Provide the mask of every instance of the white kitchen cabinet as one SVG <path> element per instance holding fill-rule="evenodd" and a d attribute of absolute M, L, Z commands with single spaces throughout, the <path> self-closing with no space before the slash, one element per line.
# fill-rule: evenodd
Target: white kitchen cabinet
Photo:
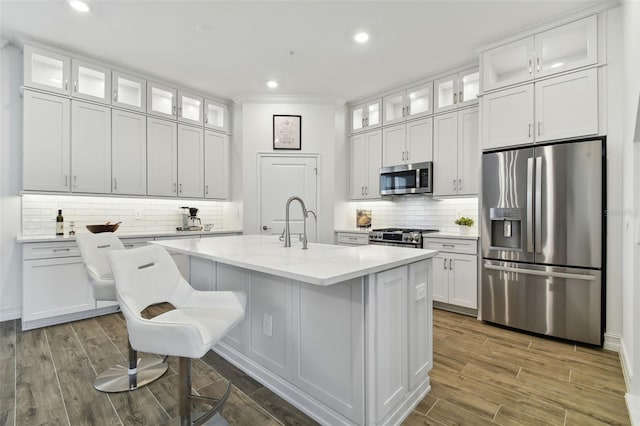
<path fill-rule="evenodd" d="M 111 147 L 112 169 L 112 193 L 117 194 L 140 195 L 146 195 L 147 189 L 147 121 L 144 115 L 113 109 L 112 114 L 112 136 Z"/>
<path fill-rule="evenodd" d="M 405 164 L 432 161 L 433 153 L 433 119 L 431 117 L 383 128 L 383 144 L 382 163 L 383 167 L 400 165 Z"/>
<path fill-rule="evenodd" d="M 178 121 L 198 125 L 203 125 L 203 112 L 204 102 L 203 98 L 197 95 L 179 90 L 178 93 Z"/>
<path fill-rule="evenodd" d="M 176 119 L 177 107 L 177 90 L 169 86 L 159 83 L 151 82 L 147 82 L 147 112 L 150 114 L 165 118 Z"/>
<path fill-rule="evenodd" d="M 477 294 L 478 290 L 477 277 L 477 239 L 464 239 L 433 237 L 426 237 L 425 242 L 425 248 L 439 250 L 439 254 L 433 258 L 433 301 L 464 308 L 477 309 Z"/>
<path fill-rule="evenodd" d="M 79 101 L 72 100 L 71 151 L 71 165 L 72 179 L 71 186 L 72 192 L 76 192 L 102 194 L 111 192 L 111 109 L 107 107 Z"/>
<path fill-rule="evenodd" d="M 408 357 L 409 391 L 411 391 L 426 378 L 433 365 L 432 334 L 432 283 L 429 278 L 432 274 L 432 261 L 421 261 L 408 265 L 408 305 L 407 309 L 408 317 Z"/>
<path fill-rule="evenodd" d="M 380 98 L 372 101 L 355 106 L 350 109 L 351 126 L 350 126 L 352 134 L 367 130 L 371 130 L 380 127 L 382 122 L 381 111 L 382 102 Z"/>
<path fill-rule="evenodd" d="M 483 99 L 482 135 L 483 149 L 491 149 L 573 137 L 586 136 L 598 133 L 598 86 L 596 69 L 589 69 L 542 80 L 535 83 L 489 93 Z"/>
<path fill-rule="evenodd" d="M 537 78 L 596 64 L 598 60 L 597 43 L 597 16 L 593 15 L 555 28 L 538 34 L 485 51 L 481 55 L 483 87 L 484 92 L 514 84 L 525 82 Z"/>
<path fill-rule="evenodd" d="M 470 108 L 434 117 L 434 196 L 469 195 L 476 195 L 478 191 L 480 157 L 478 119 L 478 108 Z"/>
<path fill-rule="evenodd" d="M 368 235 L 370 234 L 366 231 L 357 231 L 349 232 L 341 231 L 336 233 L 336 244 L 343 246 L 352 246 L 367 245 L 369 242 Z"/>
<path fill-rule="evenodd" d="M 229 107 L 225 104 L 208 99 L 204 99 L 205 108 L 204 109 L 204 126 L 207 128 L 222 131 L 228 133 L 229 131 Z"/>
<path fill-rule="evenodd" d="M 351 137 L 350 152 L 350 199 L 376 199 L 380 198 L 380 177 L 379 172 L 382 161 L 382 132 L 379 130 L 353 136 Z"/>
<path fill-rule="evenodd" d="M 204 133 L 202 128 L 179 124 L 178 127 L 178 196 L 188 198 L 202 198 L 204 193 Z"/>
<path fill-rule="evenodd" d="M 70 95 L 71 65 L 71 58 L 55 52 L 24 44 L 24 86 L 30 87 L 66 95 Z"/>
<path fill-rule="evenodd" d="M 422 117 L 433 113 L 433 82 L 429 82 L 406 90 L 400 91 L 384 97 L 382 102 L 384 111 L 383 124 L 387 125 L 405 121 L 410 119 Z"/>
<path fill-rule="evenodd" d="M 165 120 L 147 117 L 147 191 L 148 195 L 157 196 L 177 196 L 177 184 L 178 144 L 177 123 Z"/>
<path fill-rule="evenodd" d="M 533 125 L 534 103 L 534 95 L 533 84 L 520 86 L 495 92 L 484 95 L 482 102 L 483 111 L 482 118 L 482 133 L 483 149 L 488 149 L 526 144 L 534 141 Z"/>
<path fill-rule="evenodd" d="M 206 130 L 204 136 L 204 197 L 207 199 L 230 200 L 230 144 L 228 135 L 213 131 Z"/>
<path fill-rule="evenodd" d="M 147 99 L 146 94 L 146 80 L 119 72 L 113 71 L 112 74 L 112 85 L 113 89 L 112 98 L 112 105 L 140 112 L 146 112 L 146 103 Z"/>
<path fill-rule="evenodd" d="M 111 70 L 105 67 L 72 58 L 72 84 L 71 93 L 72 97 L 89 100 L 101 103 L 111 104 Z"/>
<path fill-rule="evenodd" d="M 25 190 L 69 192 L 70 156 L 70 100 L 66 98 L 25 90 L 24 95 L 23 140 L 23 186 Z"/>
<path fill-rule="evenodd" d="M 479 72 L 477 68 L 461 72 L 434 81 L 435 103 L 434 109 L 435 113 L 443 112 L 478 103 L 479 85 Z"/>
<path fill-rule="evenodd" d="M 585 71 L 576 72 L 540 81 L 535 83 L 535 141 L 540 142 L 571 137 L 598 134 L 598 94 L 597 69 L 590 69 Z"/>

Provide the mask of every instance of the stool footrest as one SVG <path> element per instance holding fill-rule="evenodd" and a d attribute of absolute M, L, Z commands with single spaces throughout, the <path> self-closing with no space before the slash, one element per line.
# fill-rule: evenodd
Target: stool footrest
<path fill-rule="evenodd" d="M 219 399 L 196 395 L 190 394 L 189 397 L 192 400 L 197 400 L 207 402 L 216 402 L 218 403 L 209 410 L 198 417 L 197 419 L 193 420 L 193 425 L 198 426 L 203 424 L 217 413 L 222 407 L 230 395 L 232 388 L 232 384 L 229 380 L 227 387 L 223 396 Z"/>

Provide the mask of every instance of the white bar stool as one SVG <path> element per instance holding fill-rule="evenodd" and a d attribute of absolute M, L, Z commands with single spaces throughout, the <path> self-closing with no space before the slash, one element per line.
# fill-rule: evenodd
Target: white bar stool
<path fill-rule="evenodd" d="M 223 396 L 217 399 L 191 394 L 191 360 L 200 358 L 204 355 L 237 324 L 244 318 L 246 302 L 245 292 L 227 291 L 200 291 L 193 289 L 181 275 L 174 261 L 165 249 L 159 246 L 149 246 L 124 251 L 111 251 L 108 256 L 115 279 L 117 297 L 126 320 L 131 344 L 137 350 L 179 357 L 179 387 L 178 392 L 179 416 L 170 423 L 184 426 L 201 425 L 211 419 L 207 424 L 227 424 L 220 415 L 213 416 L 219 411 L 231 392 L 230 380 Z M 167 301 L 177 308 L 150 319 L 143 318 L 140 313 L 150 305 Z M 199 402 L 213 407 L 204 413 L 191 411 L 191 402 Z"/>
<path fill-rule="evenodd" d="M 76 241 L 79 247 L 92 287 L 94 300 L 103 301 L 117 301 L 115 284 L 107 256 L 109 252 L 116 250 L 125 250 L 124 244 L 112 233 L 100 233 L 98 234 L 81 234 L 77 236 Z M 136 389 L 150 383 L 163 375 L 169 369 L 165 358 L 138 358 L 137 353 L 128 342 L 128 365 L 117 365 L 99 374 L 93 384 L 96 389 L 103 392 L 122 392 Z"/>

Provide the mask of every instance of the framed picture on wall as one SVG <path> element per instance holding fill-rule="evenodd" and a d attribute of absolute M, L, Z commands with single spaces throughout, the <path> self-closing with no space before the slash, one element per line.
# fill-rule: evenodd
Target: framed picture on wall
<path fill-rule="evenodd" d="M 301 115 L 273 115 L 273 150 L 301 150 Z"/>

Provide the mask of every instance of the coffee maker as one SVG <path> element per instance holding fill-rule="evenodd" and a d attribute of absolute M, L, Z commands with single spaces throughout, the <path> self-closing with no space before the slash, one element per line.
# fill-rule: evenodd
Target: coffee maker
<path fill-rule="evenodd" d="M 176 228 L 179 231 L 198 231 L 202 230 L 201 221 L 198 216 L 197 218 L 198 208 L 192 207 L 180 207 L 180 226 Z"/>

